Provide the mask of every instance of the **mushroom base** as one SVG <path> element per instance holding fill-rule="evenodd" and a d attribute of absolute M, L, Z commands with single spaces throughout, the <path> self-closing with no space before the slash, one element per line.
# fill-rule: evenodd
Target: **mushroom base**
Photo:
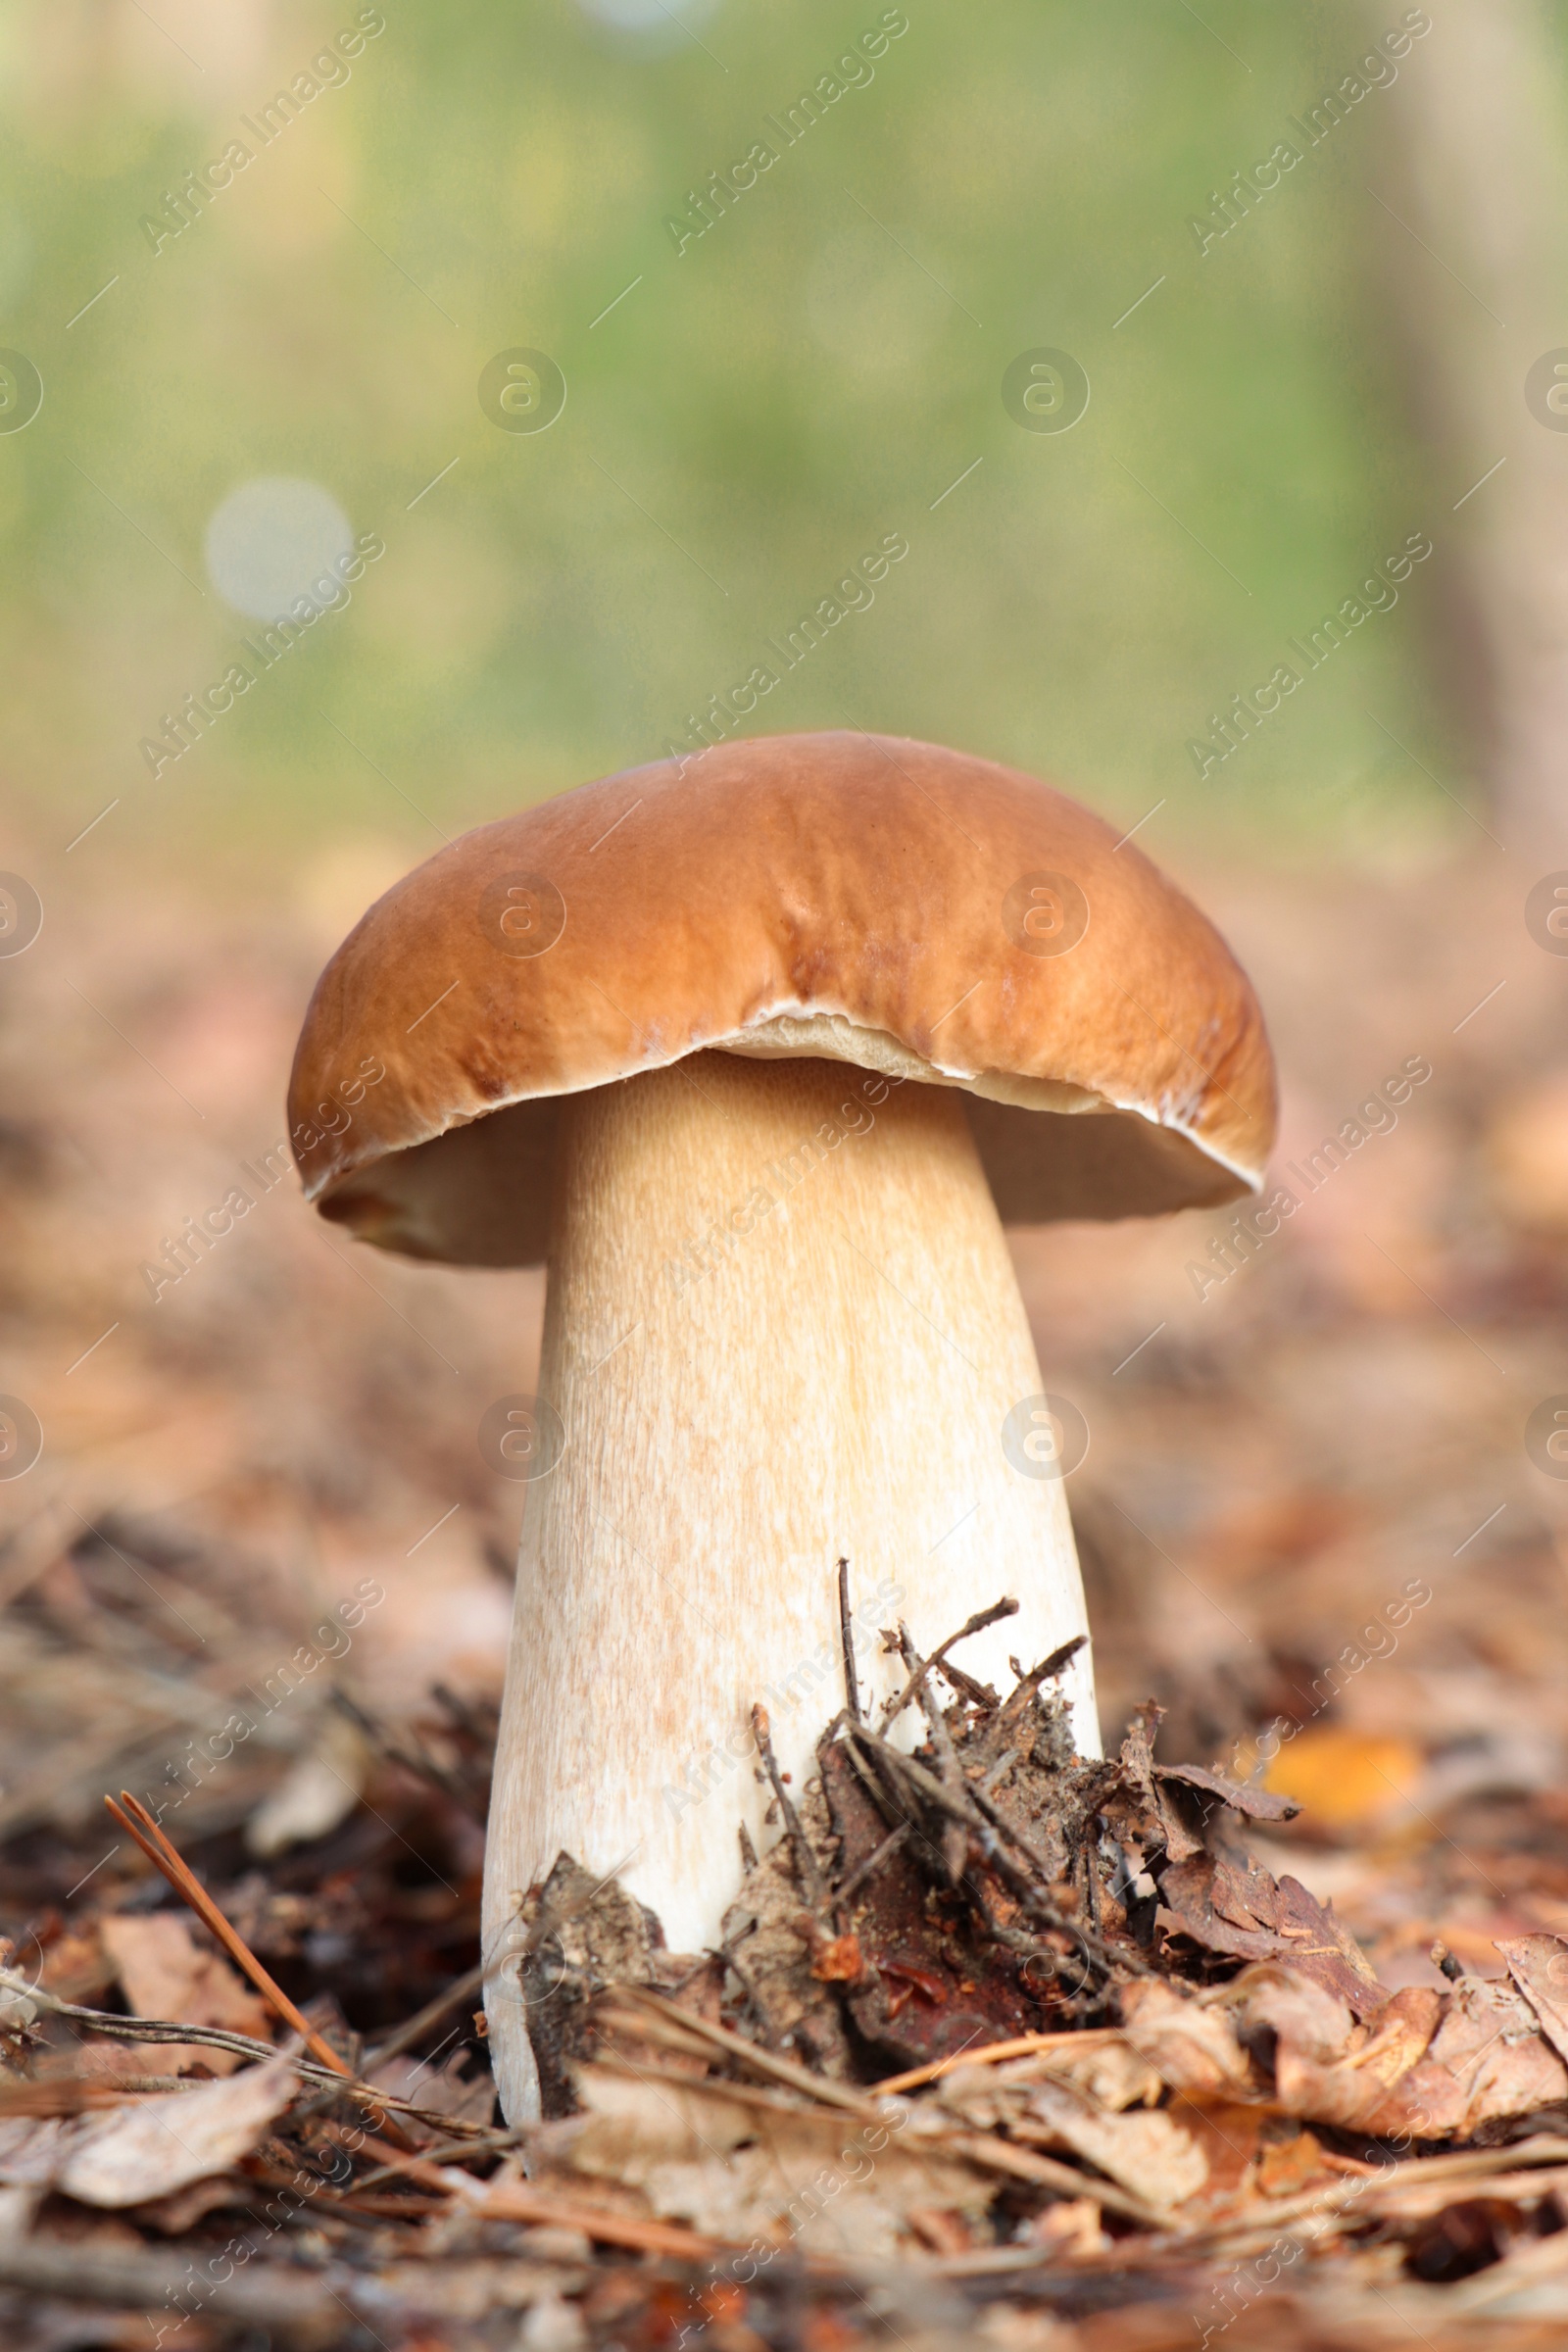
<path fill-rule="evenodd" d="M 486 1863 L 484 1948 L 503 1949 L 520 1898 L 565 1850 L 596 1875 L 617 1872 L 679 1951 L 717 1943 L 741 1876 L 740 1824 L 762 1850 L 776 1838 L 749 1713 L 761 1700 L 782 1771 L 803 1785 L 820 1733 L 844 1701 L 836 1562 L 847 1556 L 862 1704 L 901 1687 L 905 1669 L 877 1636 L 903 1619 L 922 1653 L 1004 1592 L 1020 1612 L 963 1645 L 965 1671 L 1006 1686 L 1009 1654 L 1029 1664 L 1088 1628 L 1056 1441 L 1012 1263 L 957 1094 L 814 1059 L 760 1061 L 710 1052 L 564 1102 L 539 1392 L 562 1416 L 565 1449 L 527 1489 Z M 520 2121 L 536 2095 L 521 2000 L 511 1964 L 490 1981 L 491 2044 L 506 2113 Z M 1081 1752 L 1101 1752 L 1087 1648 L 1063 1678 Z M 909 1709 L 899 1733 L 920 1737 Z"/>

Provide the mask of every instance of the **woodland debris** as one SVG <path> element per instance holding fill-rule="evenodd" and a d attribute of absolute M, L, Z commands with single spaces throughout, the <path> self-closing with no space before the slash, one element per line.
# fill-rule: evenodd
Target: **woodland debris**
<path fill-rule="evenodd" d="M 1235 2352 L 1274 2307 L 1244 2291 L 1279 2245 L 1297 2248 L 1276 2283 L 1295 2313 L 1367 2276 L 1438 2344 L 1431 2295 L 1482 2317 L 1560 2290 L 1550 2236 L 1568 2188 L 1568 2067 L 1555 2043 L 1568 1938 L 1539 1932 L 1499 1941 L 1509 1974 L 1386 1988 L 1335 1910 L 1248 1853 L 1248 1837 L 1289 1827 L 1290 1801 L 1210 1768 L 1156 1764 L 1157 1709 L 1140 1709 L 1117 1756 L 1074 1756 L 1048 1659 L 1002 1696 L 899 1636 L 924 1736 L 908 1751 L 846 1711 L 781 1813 L 779 1840 L 748 1869 L 720 1951 L 672 1954 L 646 1909 L 565 1858 L 525 1902 L 518 1940 L 554 2113 L 542 2126 L 490 2130 L 491 2084 L 464 2020 L 485 1971 L 466 1965 L 362 2051 L 332 2003 L 290 2004 L 318 2053 L 280 2054 L 236 1969 L 272 1979 L 248 1937 L 270 1938 L 299 1977 L 317 1896 L 260 1885 L 217 1890 L 139 1822 L 170 1884 L 226 1930 L 219 1959 L 175 1911 L 108 1910 L 51 1942 L 55 1982 L 156 1989 L 171 2012 L 235 1999 L 260 2033 L 86 2008 L 25 1971 L 0 1972 L 13 2066 L 0 2090 L 0 2198 L 17 2198 L 21 2241 L 57 2278 L 56 2225 L 129 2233 L 83 2258 L 81 2297 L 168 2278 L 150 2244 L 221 2270 L 262 2220 L 250 2276 L 296 2289 L 295 2249 L 326 2261 L 330 2294 L 270 2325 L 281 2341 L 332 2343 L 359 2316 L 390 2343 L 435 2330 L 465 2348 L 509 2312 L 550 2340 L 655 2347 L 691 2328 L 752 2346 L 788 2340 L 790 2291 L 843 2327 L 873 2271 L 973 2297 L 974 2323 L 930 2306 L 897 2321 L 908 2342 L 1120 2352 L 1112 2322 L 1085 2316 L 1107 2302 L 1179 2318 L 1172 2344 L 1222 2323 Z M 1493 2280 L 1487 2300 L 1461 2306 L 1428 2278 Z M 130 2076 L 137 2040 L 184 2076 Z M 203 2295 L 204 2325 L 229 2326 L 226 2304 Z M 63 2035 L 92 2036 L 74 2066 Z M 209 2081 L 209 2053 L 237 2071 Z"/>
<path fill-rule="evenodd" d="M 122 2101 L 109 2113 L 90 2114 L 72 2121 L 0 2122 L 0 2181 L 55 2187 L 81 2204 L 112 2209 L 142 2204 L 227 2170 L 255 2147 L 269 2126 L 290 2103 L 300 2080 L 288 2060 L 280 2057 L 220 2081 L 193 2085 L 189 2091 Z"/>
<path fill-rule="evenodd" d="M 223 1954 L 199 1949 L 184 1920 L 174 1913 L 164 1912 L 145 1916 L 111 1914 L 102 1920 L 98 1933 L 132 2013 L 224 2028 L 253 2038 L 270 2039 L 270 2010 L 245 1984 Z M 229 2073 L 241 2062 L 238 2052 L 192 2044 L 183 2052 L 176 2044 L 164 2052 L 169 2071 L 176 2073 L 199 2061 L 216 2073 Z"/>

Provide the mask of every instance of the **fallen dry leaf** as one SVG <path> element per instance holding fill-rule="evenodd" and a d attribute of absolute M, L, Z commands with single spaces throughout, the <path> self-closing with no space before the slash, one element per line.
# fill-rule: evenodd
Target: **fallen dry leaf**
<path fill-rule="evenodd" d="M 1344 1726 L 1329 1724 L 1304 1728 L 1269 1761 L 1264 1777 L 1268 1789 L 1298 1802 L 1317 1824 L 1332 1831 L 1364 1831 L 1388 1815 L 1398 1812 L 1419 1784 L 1425 1768 L 1424 1752 L 1409 1740 L 1363 1733 Z"/>
<path fill-rule="evenodd" d="M 965 2064 L 942 2079 L 938 2100 L 945 2111 L 959 2118 L 967 2129 L 994 2131 L 1026 2111 L 1027 2092 L 1036 2084 L 1050 2081 L 1081 2091 L 1102 2109 L 1113 2114 L 1135 2105 L 1153 2106 L 1163 2097 L 1164 2083 L 1157 2073 L 1122 2036 L 1086 2035 L 1084 2048 L 1076 2051 L 1070 2044 L 1021 2057 L 1001 2065 Z"/>
<path fill-rule="evenodd" d="M 1277 1958 L 1327 1987 L 1361 2015 L 1380 2008 L 1388 1997 L 1358 1946 L 1332 1912 L 1291 1875 L 1276 1881 L 1268 1871 L 1205 1853 L 1170 1866 L 1160 1878 L 1160 1898 L 1189 1935 L 1206 1949 L 1257 1960 Z"/>
<path fill-rule="evenodd" d="M 1116 2113 L 1136 2105 L 1152 2106 L 1158 2102 L 1163 2085 L 1157 2071 L 1121 2035 L 1096 2034 L 1082 2035 L 1076 2047 L 1071 2041 L 998 2069 L 968 2069 L 967 2080 L 989 2073 L 1001 2085 L 1045 2080 L 1077 2087 L 1105 2110 Z M 956 2073 L 950 2081 L 956 2084 L 961 2078 Z"/>
<path fill-rule="evenodd" d="M 289 2060 L 281 2057 L 220 2082 L 198 2085 L 193 2091 L 148 2098 L 75 2128 L 77 2135 L 57 2178 L 57 2187 L 79 2201 L 108 2208 L 125 2207 L 168 2195 L 192 2181 L 223 2172 L 250 2151 L 294 2094 L 299 2081 Z"/>
<path fill-rule="evenodd" d="M 361 1731 L 340 1712 L 325 1713 L 310 1749 L 295 1760 L 280 1783 L 250 1815 L 245 1832 L 247 1847 L 256 1856 L 269 1859 L 295 1845 L 326 1837 L 355 1809 L 368 1778 L 370 1751 Z"/>
<path fill-rule="evenodd" d="M 66 2118 L 56 2117 L 45 2119 L 11 2118 L 0 2122 L 0 2181 L 11 2187 L 47 2187 L 53 2183 L 63 2157 L 63 2142 L 69 2126 Z"/>
<path fill-rule="evenodd" d="M 43 1952 L 41 1983 L 44 1989 L 73 2002 L 88 2001 L 114 1981 L 114 1964 L 106 1953 L 97 1918 L 79 1927 L 70 1927 L 53 1938 Z"/>
<path fill-rule="evenodd" d="M 1287 1966 L 1272 1963 L 1250 1967 L 1229 1985 L 1225 2004 L 1238 2028 L 1250 2034 L 1266 2026 L 1295 2058 L 1327 2066 L 1336 2063 L 1348 2048 L 1356 2022 L 1348 2002 L 1313 1978 Z M 1427 2032 L 1435 2030 L 1435 2018 Z"/>
<path fill-rule="evenodd" d="M 1184 2125 L 1160 2109 L 1109 2114 L 1085 2095 L 1059 2083 L 1041 2082 L 1028 2093 L 1024 2109 L 1041 2130 L 1027 2134 L 1035 2143 L 1074 2153 L 1150 2205 L 1169 2208 L 1199 2193 L 1208 2180 L 1208 2161 Z"/>
<path fill-rule="evenodd" d="M 1568 2060 L 1568 1940 L 1552 1935 L 1533 1935 L 1494 1943 L 1513 1980 L 1539 2021 L 1543 2033 L 1560 2057 Z"/>
<path fill-rule="evenodd" d="M 177 2092 L 131 2100 L 110 2113 L 74 2119 L 0 2125 L 0 2180 L 52 2186 L 82 2203 L 109 2209 L 126 2208 L 168 2196 L 190 2183 L 223 2172 L 249 2152 L 294 2094 L 299 2080 L 289 2059 L 280 2057 L 233 2077 Z"/>
<path fill-rule="evenodd" d="M 490 2312 L 527 2309 L 577 2290 L 585 2277 L 579 2266 L 539 2259 L 499 2259 L 455 2262 L 410 2261 L 377 2267 L 376 2288 L 388 2307 L 451 2322 L 483 2320 Z M 419 2339 L 433 2348 L 445 2340 L 444 2334 Z M 405 2339 L 406 2352 L 414 2352 L 413 2338 Z M 538 2335 L 517 2342 L 538 2343 Z"/>
<path fill-rule="evenodd" d="M 1442 2006 L 1441 1997 L 1420 1987 L 1396 1995 L 1368 2027 L 1359 2030 L 1348 2006 L 1314 1983 L 1290 1980 L 1288 1971 L 1260 1971 L 1244 1991 L 1241 2006 L 1250 2025 L 1270 2027 L 1276 2035 L 1274 2068 L 1277 2096 L 1286 2113 L 1365 2132 L 1408 2131 L 1431 2103 L 1435 2085 L 1425 2076 L 1411 2080 L 1432 2039 Z M 1421 2136 L 1441 2135 L 1455 2100 L 1452 2090 L 1439 2083 L 1437 2103 L 1444 2112 Z"/>
<path fill-rule="evenodd" d="M 451 2053 L 442 2066 L 402 2054 L 378 2064 L 368 2078 L 377 2087 L 427 2112 L 462 2122 L 483 2126 L 490 2124 L 495 2104 L 494 2078 L 482 2070 L 469 2078 L 464 2071 L 469 2057 L 466 2049 Z M 418 2139 L 436 2136 L 432 2130 L 406 2119 L 405 2127 Z"/>
<path fill-rule="evenodd" d="M 191 2229 L 209 2213 L 231 2201 L 236 2193 L 236 2180 L 231 2177 L 217 2175 L 195 2180 L 166 2197 L 146 2202 L 136 2207 L 136 2222 L 139 2229 L 150 2229 L 168 2236 L 178 2236 Z"/>
<path fill-rule="evenodd" d="M 1048 2206 L 1034 2221 L 1028 2233 L 1032 2241 L 1042 2245 L 1048 2260 L 1064 2263 L 1092 2260 L 1107 2251 L 1111 2242 L 1102 2229 L 1100 2206 L 1090 2197 L 1065 2199 Z"/>
<path fill-rule="evenodd" d="M 1504 1983 L 1468 1977 L 1456 1984 L 1446 2004 L 1446 2014 L 1428 2055 L 1460 2089 L 1460 2109 L 1451 2128 L 1455 2135 L 1470 2136 L 1486 2123 L 1523 2115 L 1568 2100 L 1568 2068 L 1538 2033 L 1534 2012 L 1522 1997 Z"/>
<path fill-rule="evenodd" d="M 1538 2033 L 1530 2006 L 1505 1983 L 1465 1977 L 1446 1994 L 1410 1986 L 1392 1996 L 1382 2010 L 1359 2022 L 1334 1993 L 1290 1970 L 1276 1967 L 1246 1971 L 1230 1989 L 1239 2016 L 1250 2027 L 1267 2026 L 1275 2034 L 1275 2094 L 1287 2114 L 1378 2136 L 1410 2134 L 1421 2140 L 1471 2135 L 1487 2123 L 1529 2114 L 1568 2099 L 1568 2069 Z"/>
<path fill-rule="evenodd" d="M 1485 1152 L 1494 1192 L 1503 1211 L 1523 1225 L 1560 1233 L 1568 1219 L 1568 1079 L 1559 1071 L 1505 1102 L 1493 1114 L 1485 1138 Z"/>
<path fill-rule="evenodd" d="M 1266 2197 L 1282 2197 L 1296 2194 L 1324 2172 L 1323 2147 L 1311 2132 L 1302 2129 L 1284 2139 L 1266 2139 L 1260 2145 L 1256 2161 L 1255 2180 L 1259 2192 Z"/>
<path fill-rule="evenodd" d="M 746 2243 L 755 2238 L 860 2260 L 892 2258 L 913 2210 L 940 2210 L 979 2220 L 995 2197 L 995 2180 L 957 2155 L 921 2143 L 937 2120 L 906 2109 L 862 2122 L 852 2114 L 813 2113 L 732 2097 L 733 2086 L 644 2080 L 586 2065 L 575 2078 L 586 2116 L 562 2127 L 562 2152 L 573 2171 L 640 2188 L 657 2217 L 686 2222 L 714 2237 Z"/>
<path fill-rule="evenodd" d="M 1201 1766 L 1184 1763 L 1152 1765 L 1152 1778 L 1156 1783 L 1184 1787 L 1220 1799 L 1228 1809 L 1252 1819 L 1273 1823 L 1292 1820 L 1302 1810 L 1293 1797 L 1254 1784 L 1241 1782 Z"/>
<path fill-rule="evenodd" d="M 142 1916 L 110 1915 L 103 1919 L 99 1932 L 133 2015 L 219 2028 L 266 2040 L 272 2038 L 272 2014 L 223 1955 L 197 1946 L 185 1918 L 171 1911 Z M 169 2044 L 160 2049 L 160 2067 L 175 2075 L 200 2062 L 219 2076 L 230 2074 L 244 2062 L 239 2054 L 207 2045 Z"/>
<path fill-rule="evenodd" d="M 1183 1993 L 1167 1983 L 1152 1978 L 1134 1982 L 1122 1989 L 1121 2002 L 1129 2044 L 1172 2089 L 1198 2096 L 1222 2094 L 1243 2099 L 1261 2094 L 1252 2060 L 1240 2043 L 1223 2009 L 1213 2001 Z"/>
<path fill-rule="evenodd" d="M 1191 2098 L 1181 2093 L 1172 2098 L 1166 2111 L 1182 2123 L 1203 2153 L 1208 2165 L 1208 2179 L 1201 2196 L 1184 2209 L 1183 2220 L 1191 2227 L 1201 2227 L 1200 2216 L 1221 2223 L 1248 2209 L 1258 2192 L 1258 2166 L 1267 2143 L 1281 2132 L 1294 2133 L 1299 2128 L 1276 2114 L 1271 2103 L 1246 2105 L 1221 2097 Z"/>

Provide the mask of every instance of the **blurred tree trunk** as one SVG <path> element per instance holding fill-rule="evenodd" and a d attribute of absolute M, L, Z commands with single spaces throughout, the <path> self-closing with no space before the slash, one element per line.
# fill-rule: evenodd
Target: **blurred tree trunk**
<path fill-rule="evenodd" d="M 1404 60 L 1385 117 L 1390 132 L 1370 163 L 1370 213 L 1384 252 L 1394 310 L 1405 335 L 1416 423 L 1432 454 L 1433 514 L 1419 518 L 1435 540 L 1448 643 L 1444 665 L 1505 839 L 1568 865 L 1568 178 L 1561 68 L 1538 0 L 1446 0 Z M 1391 14 L 1382 0 L 1362 18 L 1369 30 L 1386 31 Z M 1549 355 L 1560 349 L 1565 371 L 1555 378 Z"/>

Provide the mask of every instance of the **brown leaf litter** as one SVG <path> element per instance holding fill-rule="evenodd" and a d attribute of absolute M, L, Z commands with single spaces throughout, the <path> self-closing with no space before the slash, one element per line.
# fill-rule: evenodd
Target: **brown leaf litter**
<path fill-rule="evenodd" d="M 909 1669 L 903 1696 L 871 1723 L 847 1705 L 797 1798 L 778 1778 L 760 1710 L 759 1751 L 773 1782 L 778 1842 L 747 1864 L 717 1952 L 670 1954 L 647 1910 L 564 1857 L 525 1905 L 523 1977 L 550 2112 L 537 2127 L 496 2129 L 488 2085 L 444 2046 L 476 1977 L 368 2053 L 325 2005 L 304 2008 L 258 1960 L 222 1900 L 145 1815 L 140 1841 L 193 1913 L 111 1911 L 75 1934 L 60 1982 L 146 1994 L 159 2019 L 90 2008 L 22 1968 L 0 1973 L 8 2085 L 33 2108 L 0 2106 L 0 2196 L 24 2200 L 0 2254 L 0 2292 L 155 2311 L 187 2349 L 259 2325 L 287 2340 L 420 2351 L 500 2343 L 523 2312 L 525 2344 L 846 2348 L 862 2341 L 1119 2352 L 1197 2340 L 1335 2346 L 1340 2297 L 1367 2299 L 1441 2344 L 1451 2319 L 1474 2332 L 1568 2307 L 1568 1939 L 1536 1933 L 1498 1944 L 1507 1976 L 1385 1988 L 1333 1907 L 1250 1856 L 1246 1838 L 1290 1820 L 1289 1801 L 1212 1769 L 1154 1762 L 1158 1709 L 1139 1710 L 1116 1756 L 1077 1758 L 1055 1685 L 1070 1651 L 1020 1674 L 1004 1697 L 889 1629 Z M 138 2040 L 171 2076 L 130 2075 Z M 186 2265 L 182 2288 L 158 2248 L 174 2240 Z"/>

